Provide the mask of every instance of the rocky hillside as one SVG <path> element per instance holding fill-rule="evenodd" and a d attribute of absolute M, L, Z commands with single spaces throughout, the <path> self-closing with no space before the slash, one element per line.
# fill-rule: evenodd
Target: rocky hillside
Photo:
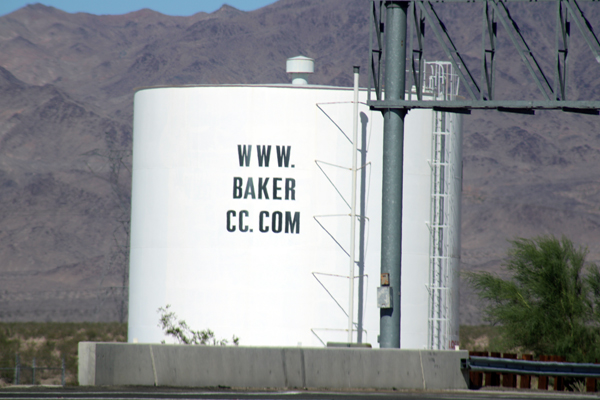
<path fill-rule="evenodd" d="M 351 86 L 353 65 L 368 66 L 368 0 L 282 0 L 250 13 L 225 6 L 211 14 L 201 13 L 188 17 L 170 17 L 147 9 L 119 16 L 72 15 L 37 3 L 0 18 L 0 301 L 0 319 L 6 321 L 110 321 L 126 319 L 127 252 L 133 89 L 140 86 L 211 83 L 269 83 L 288 82 L 284 67 L 287 57 L 303 54 L 317 59 L 312 83 Z M 534 117 L 480 110 L 465 118 L 462 269 L 500 270 L 509 237 L 547 234 L 565 235 L 590 248 L 590 259 L 600 261 L 600 183 L 597 172 L 600 162 L 600 117 L 554 112 L 538 112 Z M 435 5 L 453 38 L 478 78 L 481 40 L 480 3 Z M 554 5 L 542 3 L 509 4 L 523 35 L 541 55 L 540 62 L 545 71 L 552 71 L 554 40 Z M 498 98 L 540 98 L 502 27 L 498 26 Z M 600 100 L 600 69 L 573 25 L 570 55 L 570 98 Z M 479 308 L 468 288 L 462 287 L 461 322 L 479 323 Z M 444 59 L 442 51 L 433 41 L 428 41 L 425 55 L 428 60 Z M 600 21 L 600 6 L 586 3 L 583 8 L 590 22 Z"/>

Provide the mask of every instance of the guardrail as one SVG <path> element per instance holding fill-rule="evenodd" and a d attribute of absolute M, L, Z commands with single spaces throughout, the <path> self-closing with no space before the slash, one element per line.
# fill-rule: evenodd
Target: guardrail
<path fill-rule="evenodd" d="M 469 368 L 474 371 L 498 372 L 502 373 L 535 375 L 581 377 L 600 378 L 600 365 L 592 364 L 584 364 L 560 362 L 549 362 L 505 359 L 486 357 L 470 357 L 469 364 Z"/>
<path fill-rule="evenodd" d="M 554 377 L 554 390 L 564 390 L 564 381 L 565 377 L 586 378 L 586 392 L 596 392 L 596 379 L 600 379 L 600 364 L 582 363 L 566 363 L 564 357 L 556 356 L 540 356 L 540 361 L 534 361 L 531 355 L 523 355 L 521 359 L 517 359 L 517 354 L 504 353 L 501 358 L 501 354 L 492 352 L 489 357 L 487 352 L 471 352 L 466 366 L 470 371 L 470 383 L 472 388 L 477 388 L 485 386 L 500 386 L 502 376 L 502 387 L 517 387 L 517 376 L 520 376 L 520 388 L 531 388 L 531 376 L 538 376 L 538 389 L 548 390 L 548 377 Z"/>

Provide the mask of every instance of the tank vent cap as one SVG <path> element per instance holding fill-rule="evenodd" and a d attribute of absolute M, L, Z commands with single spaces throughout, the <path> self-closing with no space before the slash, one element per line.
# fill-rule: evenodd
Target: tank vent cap
<path fill-rule="evenodd" d="M 308 84 L 308 75 L 314 73 L 314 59 L 310 58 L 301 55 L 287 59 L 286 66 L 286 72 L 291 74 L 292 82 L 293 85 L 304 85 Z"/>

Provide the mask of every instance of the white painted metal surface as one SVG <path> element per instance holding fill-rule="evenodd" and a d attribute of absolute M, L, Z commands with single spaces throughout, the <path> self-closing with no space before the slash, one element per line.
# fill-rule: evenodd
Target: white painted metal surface
<path fill-rule="evenodd" d="M 292 75 L 292 85 L 304 85 L 308 84 L 308 75 L 314 73 L 314 59 L 303 56 L 298 56 L 290 58 L 286 61 L 286 72 Z"/>
<path fill-rule="evenodd" d="M 454 349 L 459 343 L 459 305 L 458 300 L 460 256 L 461 247 L 460 236 L 462 181 L 462 119 L 460 115 L 438 112 L 433 112 L 433 119 L 431 153 L 431 189 L 430 244 L 429 307 L 429 335 L 428 344 L 430 349 Z M 454 100 L 458 93 L 459 80 L 450 62 L 428 62 L 426 66 L 425 90 L 430 96 L 440 100 Z"/>
<path fill-rule="evenodd" d="M 129 342 L 159 342 L 164 339 L 159 327 L 157 309 L 168 304 L 194 329 L 212 329 L 220 339 L 238 335 L 242 345 L 320 346 L 329 341 L 347 341 L 347 311 L 352 148 L 353 89 L 310 86 L 240 86 L 232 85 L 141 89 L 136 93 L 134 103 L 134 151 L 131 238 L 129 322 Z M 402 348 L 427 348 L 428 344 L 429 286 L 429 265 L 432 111 L 417 110 L 410 112 L 406 120 L 402 301 Z M 361 327 L 362 341 L 377 347 L 379 311 L 376 307 L 376 288 L 379 284 L 380 252 L 382 116 L 361 103 L 359 108 L 358 177 L 357 213 L 367 221 L 356 228 L 357 258 L 354 327 Z M 364 298 L 359 302 L 362 265 L 364 265 Z"/>
<path fill-rule="evenodd" d="M 403 189 L 403 236 L 402 240 L 401 323 L 401 348 L 422 349 L 427 348 L 428 319 L 422 316 L 429 310 L 429 296 L 428 292 L 429 274 L 429 248 L 430 232 L 429 227 L 430 209 L 431 147 L 433 120 L 433 113 L 429 110 L 411 110 L 405 120 L 405 133 Z"/>

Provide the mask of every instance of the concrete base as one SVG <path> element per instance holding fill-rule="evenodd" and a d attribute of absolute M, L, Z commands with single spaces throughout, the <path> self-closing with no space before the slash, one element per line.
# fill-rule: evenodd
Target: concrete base
<path fill-rule="evenodd" d="M 384 349 L 338 348 L 285 348 L 200 346 L 112 343 L 79 342 L 79 385 L 135 385 L 158 386 L 259 388 L 289 389 L 293 388 L 336 389 L 468 389 L 468 373 L 461 369 L 461 361 L 468 357 L 468 351 L 440 351 Z"/>

